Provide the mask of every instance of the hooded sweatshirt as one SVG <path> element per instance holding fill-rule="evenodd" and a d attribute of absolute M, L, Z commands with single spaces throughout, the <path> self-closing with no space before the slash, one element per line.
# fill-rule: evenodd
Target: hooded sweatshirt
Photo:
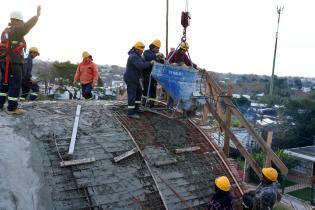
<path fill-rule="evenodd" d="M 97 84 L 98 78 L 98 68 L 96 64 L 95 64 L 88 58 L 89 59 L 84 59 L 83 62 L 81 62 L 77 68 L 74 78 L 74 81 L 78 81 L 79 80 L 81 84 L 88 84 L 90 83 Z"/>

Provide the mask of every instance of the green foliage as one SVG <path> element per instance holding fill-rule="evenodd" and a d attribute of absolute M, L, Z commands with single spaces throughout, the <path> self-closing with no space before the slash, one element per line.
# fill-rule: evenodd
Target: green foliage
<path fill-rule="evenodd" d="M 300 161 L 297 159 L 283 152 L 285 151 L 282 150 L 277 150 L 275 153 L 289 169 L 293 168 L 299 164 L 300 164 Z M 266 153 L 261 151 L 259 152 L 254 152 L 252 155 L 253 159 L 257 162 L 258 166 L 262 168 L 264 166 L 266 157 Z M 250 179 L 252 182 L 256 182 L 256 183 L 260 181 L 258 176 L 256 175 L 252 169 L 250 169 L 249 174 Z M 280 183 L 280 180 L 279 181 Z"/>
<path fill-rule="evenodd" d="M 271 95 L 266 95 L 262 97 L 259 100 L 260 103 L 266 104 L 270 106 L 272 106 L 276 104 L 282 104 L 287 103 L 285 102 L 289 99 L 288 98 L 279 96 L 280 95 L 275 95 L 269 96 Z"/>
<path fill-rule="evenodd" d="M 237 105 L 239 107 L 240 107 L 244 106 L 249 107 L 251 103 L 250 100 L 249 100 L 246 98 L 242 96 L 239 98 L 232 98 L 233 103 Z"/>
<path fill-rule="evenodd" d="M 295 147 L 302 146 L 308 146 L 313 144 L 315 133 L 315 95 L 313 91 L 312 92 L 302 97 L 294 97 L 290 98 L 286 104 L 286 110 L 284 111 L 285 115 L 290 116 L 293 118 L 292 122 L 296 125 L 291 128 L 290 133 L 293 135 L 288 135 L 286 141 L 291 143 L 286 145 L 294 145 Z"/>
<path fill-rule="evenodd" d="M 276 204 L 273 208 L 273 210 L 290 210 L 290 208 L 281 203 L 276 203 Z"/>
<path fill-rule="evenodd" d="M 289 97 L 291 95 L 291 91 L 288 86 L 287 78 L 280 78 L 275 75 L 274 78 L 274 84 L 273 95 L 277 95 L 281 97 Z M 270 88 L 270 83 L 269 86 Z"/>
<path fill-rule="evenodd" d="M 301 199 L 306 201 L 310 201 L 311 199 L 311 190 L 313 190 L 309 187 L 308 187 L 294 191 L 288 193 L 288 194 Z M 315 191 L 314 192 L 315 194 Z"/>
<path fill-rule="evenodd" d="M 59 84 L 60 85 L 67 85 L 72 84 L 73 78 L 78 65 L 77 64 L 73 64 L 69 61 L 64 62 L 60 62 L 56 61 L 53 65 L 53 74 L 55 79 L 56 77 L 55 83 Z"/>
<path fill-rule="evenodd" d="M 231 123 L 232 127 L 243 128 L 244 127 L 238 119 L 234 118 L 231 120 Z"/>

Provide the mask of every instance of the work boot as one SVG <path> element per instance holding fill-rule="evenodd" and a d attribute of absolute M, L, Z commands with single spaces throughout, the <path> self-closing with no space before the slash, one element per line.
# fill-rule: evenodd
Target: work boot
<path fill-rule="evenodd" d="M 141 108 L 135 110 L 137 114 L 138 113 L 143 113 L 145 111 Z"/>
<path fill-rule="evenodd" d="M 25 110 L 21 108 L 17 108 L 13 110 L 8 110 L 7 108 L 6 112 L 7 114 L 14 115 L 20 115 L 26 113 L 26 110 Z"/>
<path fill-rule="evenodd" d="M 128 114 L 127 116 L 130 118 L 136 119 L 140 119 L 140 116 L 137 114 Z"/>

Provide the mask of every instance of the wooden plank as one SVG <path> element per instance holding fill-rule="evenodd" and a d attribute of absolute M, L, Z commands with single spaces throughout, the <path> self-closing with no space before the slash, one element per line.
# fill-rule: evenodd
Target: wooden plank
<path fill-rule="evenodd" d="M 267 151 L 266 156 L 265 163 L 265 167 L 271 167 L 271 161 L 269 151 Z M 273 132 L 271 131 L 268 132 L 267 140 L 267 144 L 269 147 L 270 148 L 271 148 L 272 140 Z"/>
<path fill-rule="evenodd" d="M 270 157 L 271 159 L 283 175 L 285 175 L 288 173 L 288 169 L 285 165 L 275 153 L 268 147 L 266 142 L 265 141 L 261 136 L 256 133 L 255 129 L 251 126 L 240 112 L 234 105 L 231 100 L 225 97 L 223 97 L 223 99 L 227 106 L 231 107 L 232 114 L 233 114 L 239 119 L 242 124 L 247 130 L 261 146 L 262 148 L 265 152 L 270 151 Z M 215 80 L 213 79 L 211 75 L 207 74 L 207 79 L 208 83 L 212 86 L 213 90 L 217 92 L 217 94 L 221 95 L 223 93 L 222 92 L 219 86 Z"/>
<path fill-rule="evenodd" d="M 230 137 L 234 144 L 237 148 L 239 151 L 248 162 L 256 174 L 260 177 L 261 177 L 261 170 L 256 162 L 251 156 L 246 149 L 245 149 L 237 138 L 228 127 L 226 124 L 220 117 L 216 111 L 213 105 L 211 104 L 207 101 L 206 103 L 208 107 L 208 109 L 216 120 L 217 120 Z"/>
<path fill-rule="evenodd" d="M 154 165 L 158 167 L 161 166 L 168 165 L 172 164 L 177 163 L 177 159 L 175 158 L 170 158 L 172 159 L 160 160 L 156 161 L 155 160 Z"/>
<path fill-rule="evenodd" d="M 73 129 L 72 134 L 71 140 L 68 153 L 69 155 L 73 155 L 74 151 L 74 150 L 76 139 L 77 132 L 79 120 L 81 108 L 81 105 L 77 105 L 75 118 L 74 125 Z"/>
<path fill-rule="evenodd" d="M 136 153 L 137 151 L 138 153 L 138 149 L 136 147 L 134 148 L 133 149 L 122 154 L 116 157 L 114 157 L 114 162 L 116 163 Z"/>
<path fill-rule="evenodd" d="M 83 164 L 92 163 L 96 161 L 95 158 L 85 158 L 83 159 L 74 160 L 66 161 L 61 161 L 60 163 L 60 167 L 66 167 L 75 165 L 79 165 Z"/>
<path fill-rule="evenodd" d="M 202 121 L 203 123 L 208 122 L 209 118 L 208 113 L 209 115 L 209 112 L 206 105 L 201 105 L 203 106 L 202 111 Z M 205 96 L 208 96 L 206 97 L 210 96 L 210 89 L 209 84 L 208 86 L 206 82 L 205 87 Z"/>
<path fill-rule="evenodd" d="M 200 147 L 198 146 L 193 146 L 195 147 L 191 147 L 176 149 L 175 148 L 174 153 L 178 154 L 186 152 L 191 152 L 195 151 L 200 150 Z"/>
<path fill-rule="evenodd" d="M 230 138 L 227 132 L 225 131 L 224 139 L 224 143 L 223 150 L 226 156 L 229 157 Z M 226 123 L 229 129 L 231 125 L 231 110 L 229 106 L 227 106 L 226 109 L 226 118 L 225 116 Z M 231 98 L 232 96 L 232 86 L 229 82 L 227 92 L 227 96 Z"/>

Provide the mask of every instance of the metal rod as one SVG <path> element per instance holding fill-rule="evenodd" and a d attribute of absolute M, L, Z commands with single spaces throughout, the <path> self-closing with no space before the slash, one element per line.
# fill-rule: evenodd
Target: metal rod
<path fill-rule="evenodd" d="M 117 115 L 117 118 L 115 115 L 116 120 L 121 123 L 121 125 L 128 134 L 132 140 L 134 144 L 137 148 L 146 165 L 151 176 L 152 177 L 155 184 L 157 188 L 163 204 L 166 210 L 168 210 L 169 209 L 166 204 L 166 200 L 163 195 L 158 184 L 156 177 L 154 176 L 152 171 L 147 160 L 146 160 L 145 156 L 141 150 L 135 139 L 129 130 L 124 124 L 123 120 L 119 118 L 121 117 Z"/>
<path fill-rule="evenodd" d="M 162 180 L 167 186 L 180 200 L 188 209 L 193 210 L 195 209 L 180 195 L 171 185 L 171 184 L 160 176 L 159 175 L 160 180 Z"/>
<path fill-rule="evenodd" d="M 140 205 L 140 207 L 144 210 L 148 210 L 147 207 L 146 209 L 143 203 L 142 203 L 140 199 L 132 194 L 131 195 L 133 200 Z"/>

